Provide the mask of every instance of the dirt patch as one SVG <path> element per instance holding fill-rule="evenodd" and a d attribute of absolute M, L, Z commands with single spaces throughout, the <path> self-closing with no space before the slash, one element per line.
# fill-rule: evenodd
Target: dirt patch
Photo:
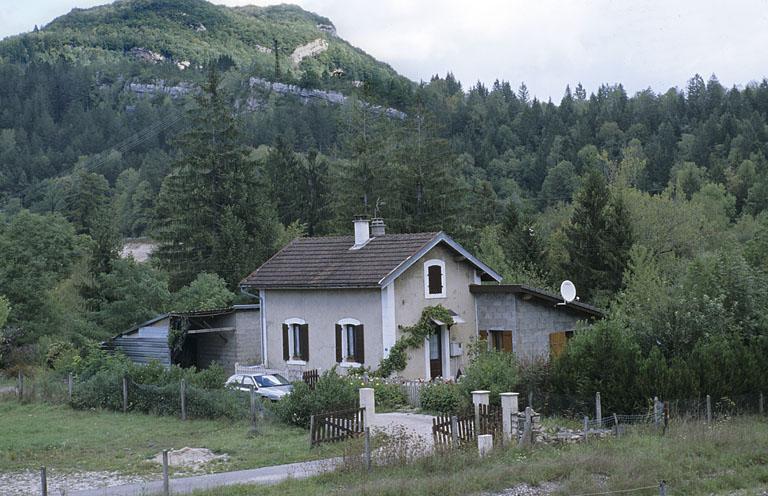
<path fill-rule="evenodd" d="M 83 490 L 128 484 L 146 482 L 150 478 L 139 476 L 128 476 L 113 472 L 82 472 L 60 473 L 49 469 L 47 473 L 48 495 L 54 495 L 67 494 L 72 491 Z M 0 473 L 0 489 L 3 496 L 25 496 L 40 494 L 40 473 L 36 471 L 23 471 L 21 472 L 12 472 Z"/>
<path fill-rule="evenodd" d="M 195 471 L 203 470 L 208 464 L 215 463 L 223 463 L 229 461 L 229 456 L 225 454 L 217 455 L 207 448 L 195 448 L 185 447 L 178 450 L 170 450 L 168 454 L 169 457 L 168 462 L 170 467 L 180 469 Z M 152 460 L 152 462 L 162 465 L 162 453 L 158 453 Z"/>

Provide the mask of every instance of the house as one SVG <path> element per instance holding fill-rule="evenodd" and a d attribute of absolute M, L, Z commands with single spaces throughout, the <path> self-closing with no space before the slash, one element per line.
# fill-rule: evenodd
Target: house
<path fill-rule="evenodd" d="M 517 285 L 500 285 L 501 276 L 443 232 L 403 234 L 387 234 L 383 220 L 358 218 L 354 222 L 354 235 L 295 239 L 241 282 L 242 291 L 259 297 L 263 366 L 279 369 L 327 369 L 337 365 L 342 369 L 362 366 L 376 368 L 402 334 L 402 329 L 417 322 L 425 307 L 441 305 L 453 315 L 452 326 L 434 319 L 435 330 L 418 349 L 409 349 L 407 365 L 401 376 L 414 379 L 450 378 L 458 376 L 467 364 L 466 346 L 480 337 L 487 337 L 490 345 L 526 356 L 546 355 L 559 351 L 578 321 L 602 316 L 598 309 L 578 302 L 565 305 L 556 297 L 543 291 Z"/>
<path fill-rule="evenodd" d="M 261 319 L 258 305 L 234 305 L 227 308 L 185 312 L 173 312 L 159 315 L 116 336 L 101 344 L 104 348 L 114 351 L 120 351 L 133 361 L 139 363 L 148 363 L 154 360 L 166 366 L 172 364 L 205 368 L 214 362 L 221 364 L 227 371 L 234 369 L 235 363 L 260 363 L 262 344 Z M 186 331 L 185 336 L 179 347 L 172 350 L 169 344 L 169 334 L 171 329 L 182 329 Z"/>

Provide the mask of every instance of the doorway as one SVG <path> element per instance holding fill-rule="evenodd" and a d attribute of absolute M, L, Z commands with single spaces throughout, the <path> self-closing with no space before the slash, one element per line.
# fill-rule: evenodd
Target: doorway
<path fill-rule="evenodd" d="M 429 337 L 429 361 L 430 379 L 433 379 L 437 377 L 442 377 L 443 373 L 442 346 L 442 334 L 441 329 L 437 328 Z"/>

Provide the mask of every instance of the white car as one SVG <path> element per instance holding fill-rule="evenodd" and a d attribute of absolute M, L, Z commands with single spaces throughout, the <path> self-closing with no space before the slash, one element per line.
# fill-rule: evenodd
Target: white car
<path fill-rule="evenodd" d="M 255 392 L 264 398 L 276 402 L 292 392 L 293 386 L 286 378 L 279 374 L 236 374 L 229 377 L 226 382 L 226 386 L 232 387 L 241 391 L 250 392 L 252 386 L 255 390 Z"/>

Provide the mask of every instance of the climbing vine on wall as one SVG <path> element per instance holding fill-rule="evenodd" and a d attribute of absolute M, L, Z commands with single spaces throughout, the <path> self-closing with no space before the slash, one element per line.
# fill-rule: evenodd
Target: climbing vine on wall
<path fill-rule="evenodd" d="M 420 318 L 415 325 L 406 327 L 402 329 L 402 335 L 390 349 L 388 356 L 381 361 L 377 373 L 383 377 L 389 377 L 392 373 L 404 370 L 407 364 L 407 350 L 410 348 L 417 348 L 423 345 L 424 340 L 438 328 L 434 325 L 434 320 L 442 322 L 449 326 L 453 324 L 453 319 L 451 314 L 446 308 L 441 305 L 424 307 Z"/>
<path fill-rule="evenodd" d="M 182 350 L 190 324 L 188 318 L 184 316 L 181 317 L 173 318 L 172 317 L 169 325 L 168 338 L 168 344 L 172 357 L 177 356 Z"/>

